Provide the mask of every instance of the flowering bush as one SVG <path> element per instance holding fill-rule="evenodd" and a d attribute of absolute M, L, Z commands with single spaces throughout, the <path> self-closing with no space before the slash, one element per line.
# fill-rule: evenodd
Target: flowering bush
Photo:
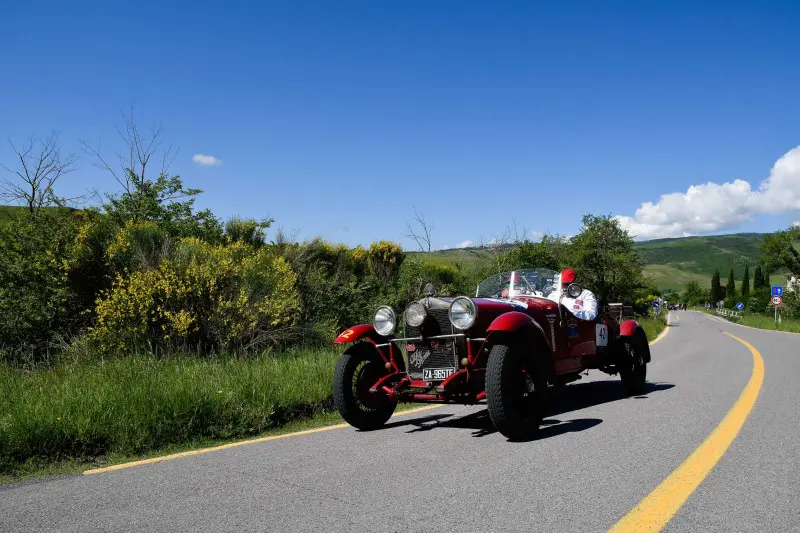
<path fill-rule="evenodd" d="M 201 353 L 250 349 L 277 341 L 295 321 L 300 308 L 299 296 L 295 287 L 296 276 L 284 259 L 265 248 L 256 249 L 241 242 L 224 245 L 210 244 L 195 238 L 186 238 L 177 243 L 171 257 L 162 261 L 156 269 L 135 271 L 126 277 L 118 274 L 112 289 L 103 294 L 96 305 L 97 323 L 90 331 L 90 341 L 104 353 L 117 353 L 144 349 L 157 352 L 176 348 L 196 350 Z"/>

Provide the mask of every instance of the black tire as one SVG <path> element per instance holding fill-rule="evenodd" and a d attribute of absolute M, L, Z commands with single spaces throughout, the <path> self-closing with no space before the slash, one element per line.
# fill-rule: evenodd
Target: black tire
<path fill-rule="evenodd" d="M 369 387 L 387 373 L 383 360 L 372 345 L 365 343 L 357 343 L 348 348 L 341 357 L 336 367 L 333 384 L 333 396 L 335 405 L 344 420 L 351 425 L 362 430 L 372 430 L 383 426 L 392 415 L 398 403 L 392 401 L 381 391 L 373 394 L 369 392 Z"/>
<path fill-rule="evenodd" d="M 620 354 L 619 369 L 620 377 L 627 393 L 631 395 L 643 393 L 646 380 L 647 368 L 647 362 L 649 351 L 648 341 L 643 330 L 637 329 L 633 336 L 622 339 L 622 349 Z"/>
<path fill-rule="evenodd" d="M 532 360 L 520 349 L 513 345 L 495 344 L 490 352 L 486 371 L 486 394 L 489 416 L 496 429 L 506 437 L 512 440 L 524 440 L 535 436 L 546 413 L 546 382 L 542 373 L 536 367 Z"/>

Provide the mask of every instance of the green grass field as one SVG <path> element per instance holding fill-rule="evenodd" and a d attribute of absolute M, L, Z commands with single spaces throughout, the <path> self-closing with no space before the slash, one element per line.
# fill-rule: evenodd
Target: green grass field
<path fill-rule="evenodd" d="M 148 356 L 130 357 L 112 361 L 61 364 L 51 369 L 30 371 L 0 366 L 0 473 L 15 474 L 27 463 L 42 464 L 69 459 L 85 462 L 110 454 L 132 456 L 191 442 L 254 436 L 296 420 L 330 412 L 333 408 L 331 398 L 333 372 L 339 357 L 339 350 L 326 349 L 301 351 L 249 360 L 230 358 L 213 361 L 187 357 L 157 359 Z"/>

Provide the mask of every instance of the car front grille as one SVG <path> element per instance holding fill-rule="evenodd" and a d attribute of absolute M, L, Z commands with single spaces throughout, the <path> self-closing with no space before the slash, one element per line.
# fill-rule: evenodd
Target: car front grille
<path fill-rule="evenodd" d="M 423 368 L 457 368 L 457 355 L 455 339 L 438 339 L 422 341 L 410 341 L 405 343 L 407 366 L 409 376 L 414 379 L 423 379 Z M 432 308 L 427 310 L 429 315 L 421 327 L 413 327 L 405 324 L 404 337 L 418 337 L 423 333 L 425 337 L 454 334 L 454 330 L 450 322 L 447 308 Z"/>

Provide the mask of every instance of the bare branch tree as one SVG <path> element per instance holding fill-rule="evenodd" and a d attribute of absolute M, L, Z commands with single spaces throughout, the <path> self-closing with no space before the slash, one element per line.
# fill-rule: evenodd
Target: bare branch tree
<path fill-rule="evenodd" d="M 414 240 L 423 252 L 431 252 L 431 235 L 433 228 L 433 226 L 427 223 L 422 212 L 417 211 L 416 207 L 414 207 L 415 217 L 407 225 L 408 233 L 404 235 Z M 419 230 L 415 230 L 412 226 L 412 222 L 419 226 Z"/>
<path fill-rule="evenodd" d="M 101 146 L 99 142 L 96 148 L 85 142 L 81 143 L 84 151 L 96 159 L 95 166 L 108 172 L 122 187 L 125 193 L 130 195 L 148 179 L 147 171 L 152 157 L 160 151 L 161 166 L 160 173 L 165 175 L 178 154 L 171 144 L 165 150 L 161 150 L 161 139 L 163 132 L 162 127 L 154 123 L 144 132 L 140 129 L 135 117 L 132 105 L 128 116 L 123 115 L 124 128 L 117 127 L 116 130 L 125 147 L 125 153 L 115 152 L 118 161 L 119 169 L 103 155 Z"/>
<path fill-rule="evenodd" d="M 9 142 L 19 161 L 19 166 L 15 171 L 0 163 L 4 170 L 16 177 L 12 180 L 4 180 L 0 185 L 0 196 L 6 201 L 14 203 L 19 202 L 23 203 L 33 218 L 37 217 L 43 207 L 54 205 L 63 205 L 65 201 L 57 197 L 54 192 L 54 187 L 57 181 L 65 175 L 73 171 L 73 165 L 78 158 L 73 154 L 62 156 L 59 141 L 60 132 L 54 131 L 47 138 L 31 137 L 28 142 L 19 149 L 10 140 Z"/>

